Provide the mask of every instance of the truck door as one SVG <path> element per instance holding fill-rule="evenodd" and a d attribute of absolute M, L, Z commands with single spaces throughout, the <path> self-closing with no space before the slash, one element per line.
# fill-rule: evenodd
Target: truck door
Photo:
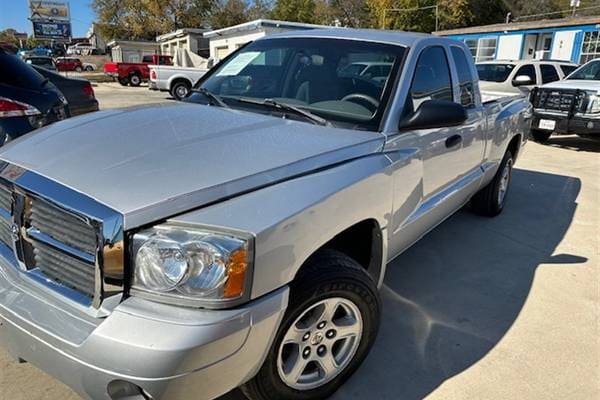
<path fill-rule="evenodd" d="M 401 133 L 386 144 L 393 148 L 417 148 L 422 165 L 422 194 L 418 205 L 408 213 L 406 209 L 394 210 L 389 249 L 390 258 L 403 250 L 457 209 L 466 201 L 478 185 L 482 175 L 480 165 L 483 158 L 485 131 L 485 123 L 481 101 L 475 92 L 476 88 L 472 76 L 472 64 L 464 60 L 471 74 L 459 74 L 464 78 L 461 85 L 452 85 L 453 79 L 457 82 L 454 60 L 451 56 L 450 49 L 439 44 L 423 49 L 417 60 L 405 108 L 415 111 L 424 102 L 430 100 L 445 100 L 463 103 L 468 110 L 468 120 L 460 126 L 446 127 L 435 129 L 422 129 Z M 400 195 L 406 169 L 400 168 L 396 170 L 395 193 Z M 394 204 L 400 204 L 405 200 L 394 198 Z"/>

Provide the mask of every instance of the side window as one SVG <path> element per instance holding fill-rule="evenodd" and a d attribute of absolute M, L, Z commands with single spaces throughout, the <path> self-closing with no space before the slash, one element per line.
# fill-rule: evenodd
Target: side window
<path fill-rule="evenodd" d="M 553 65 L 545 64 L 541 64 L 540 67 L 541 71 L 542 81 L 543 84 L 558 81 L 560 78 L 558 74 L 558 73 Z"/>
<path fill-rule="evenodd" d="M 419 57 L 416 67 L 410 92 L 413 110 L 417 110 L 422 103 L 429 100 L 445 100 L 452 101 L 453 99 L 450 71 L 444 48 L 439 46 L 433 46 L 424 50 Z"/>
<path fill-rule="evenodd" d="M 460 104 L 466 107 L 471 107 L 475 105 L 475 94 L 473 78 L 470 65 L 463 50 L 461 48 L 452 46 L 451 49 L 455 65 L 458 73 L 460 94 Z"/>
<path fill-rule="evenodd" d="M 536 73 L 534 65 L 530 64 L 526 64 L 519 68 L 513 78 L 513 79 L 518 77 L 521 76 L 528 76 L 535 83 L 537 83 L 537 73 Z"/>
<path fill-rule="evenodd" d="M 143 56 L 142 61 L 144 63 L 152 63 L 152 59 L 153 60 L 152 56 Z"/>
<path fill-rule="evenodd" d="M 577 69 L 577 67 L 576 66 L 566 65 L 561 65 L 560 67 L 565 77 L 569 75 Z"/>

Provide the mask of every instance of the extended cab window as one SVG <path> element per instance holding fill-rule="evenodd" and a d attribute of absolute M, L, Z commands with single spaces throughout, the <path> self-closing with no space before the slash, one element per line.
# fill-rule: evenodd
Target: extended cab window
<path fill-rule="evenodd" d="M 473 78 L 470 65 L 463 50 L 460 47 L 451 47 L 452 54 L 458 74 L 460 93 L 460 104 L 466 107 L 471 107 L 475 105 L 475 94 Z"/>
<path fill-rule="evenodd" d="M 554 82 L 560 80 L 558 73 L 553 65 L 545 64 L 541 64 L 540 66 L 542 79 L 542 83 L 547 83 Z"/>
<path fill-rule="evenodd" d="M 537 82 L 537 73 L 536 73 L 534 65 L 530 64 L 526 64 L 528 65 L 524 65 L 519 68 L 514 76 L 514 78 L 516 78 L 520 76 L 526 76 L 530 78 L 534 83 Z"/>
<path fill-rule="evenodd" d="M 416 68 L 410 92 L 410 98 L 412 101 L 412 109 L 416 111 L 422 103 L 429 100 L 445 100 L 452 101 L 453 97 L 450 70 L 444 48 L 440 46 L 433 46 L 424 50 L 419 57 Z"/>

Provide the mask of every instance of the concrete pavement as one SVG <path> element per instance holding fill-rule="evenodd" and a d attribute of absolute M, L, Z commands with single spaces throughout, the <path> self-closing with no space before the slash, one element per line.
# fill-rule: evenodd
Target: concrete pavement
<path fill-rule="evenodd" d="M 388 268 L 382 295 L 384 302 L 381 330 L 374 349 L 364 364 L 333 399 L 530 399 L 583 400 L 600 398 L 600 144 L 573 137 L 552 138 L 548 145 L 529 143 L 517 164 L 505 212 L 495 219 L 479 218 L 464 208 L 395 260 Z M 29 364 L 17 364 L 0 348 L 0 399 L 27 400 L 57 399 L 69 400 L 79 398 L 66 387 Z M 118 106 L 136 96 L 145 101 L 167 101 L 168 95 L 149 91 L 145 88 L 123 88 L 120 96 L 112 86 L 100 87 L 95 89 L 102 108 Z M 244 398 L 235 390 L 220 400 L 236 400 Z"/>

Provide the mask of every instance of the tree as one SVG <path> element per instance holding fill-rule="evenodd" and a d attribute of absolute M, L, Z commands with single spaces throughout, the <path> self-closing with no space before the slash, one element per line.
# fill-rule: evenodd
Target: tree
<path fill-rule="evenodd" d="M 277 0 L 272 12 L 271 16 L 276 19 L 288 21 L 311 23 L 316 22 L 315 9 L 316 11 L 316 4 L 314 0 Z"/>
<path fill-rule="evenodd" d="M 217 29 L 242 23 L 249 21 L 248 15 L 249 13 L 249 8 L 247 4 L 244 0 L 227 0 L 218 6 L 217 10 L 211 15 L 211 26 L 213 29 Z"/>
<path fill-rule="evenodd" d="M 189 27 L 194 28 L 201 28 L 209 25 L 210 18 L 216 5 L 216 0 L 93 0 L 92 5 L 97 17 L 97 25 L 102 35 L 107 39 L 144 39 L 153 40 L 156 36 L 176 29 Z"/>
<path fill-rule="evenodd" d="M 363 0 L 331 0 L 330 5 L 333 11 L 333 14 L 340 23 L 344 26 L 357 28 L 360 27 L 368 27 L 370 20 L 369 9 L 367 3 Z"/>

